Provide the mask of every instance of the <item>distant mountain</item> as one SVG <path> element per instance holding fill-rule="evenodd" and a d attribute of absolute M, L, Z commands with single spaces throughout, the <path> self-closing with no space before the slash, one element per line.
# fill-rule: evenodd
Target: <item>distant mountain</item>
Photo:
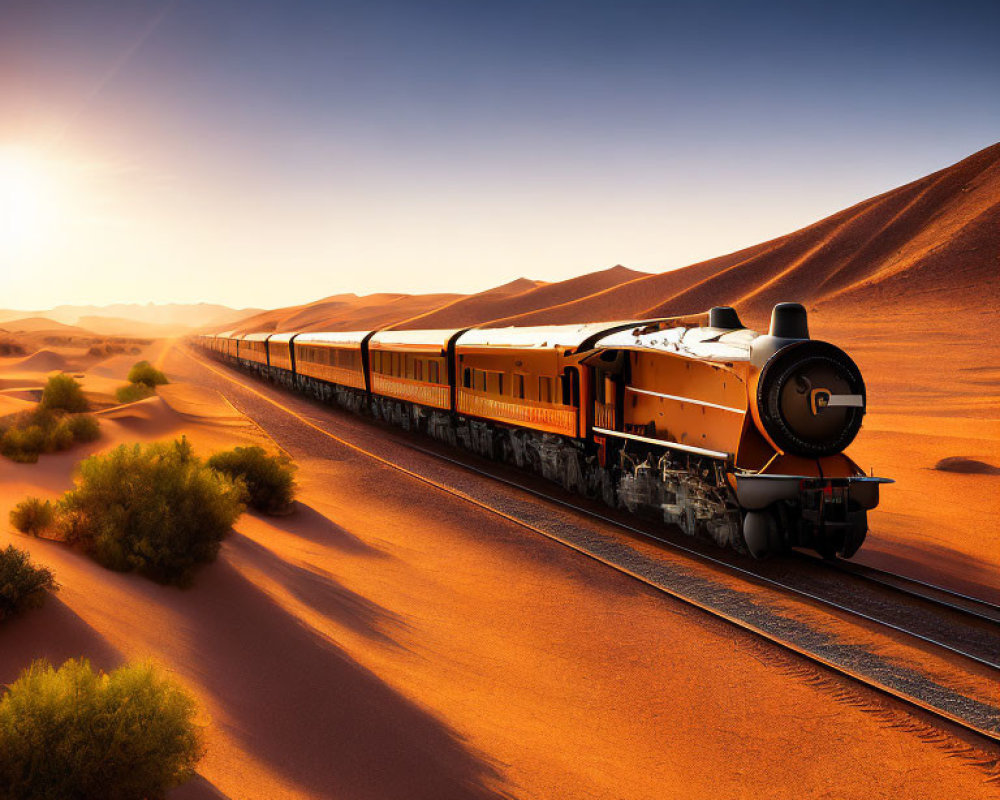
<path fill-rule="evenodd" d="M 0 323 L 0 329 L 13 333 L 39 333 L 39 332 L 60 334 L 65 336 L 76 335 L 90 335 L 92 331 L 77 326 L 64 324 L 43 316 L 31 316 L 18 318 L 6 319 Z"/>
<path fill-rule="evenodd" d="M 81 305 L 61 305 L 53 308 L 28 312 L 12 310 L 0 310 L 0 326 L 7 320 L 35 316 L 43 317 L 68 325 L 80 325 L 106 335 L 117 333 L 128 335 L 121 324 L 123 320 L 151 327 L 144 331 L 137 327 L 129 333 L 136 335 L 165 335 L 171 333 L 181 333 L 204 327 L 212 329 L 231 324 L 257 312 L 261 309 L 235 309 L 221 305 L 204 303 L 194 304 L 150 304 L 113 304 L 105 306 Z M 100 319 L 108 320 L 101 324 Z"/>

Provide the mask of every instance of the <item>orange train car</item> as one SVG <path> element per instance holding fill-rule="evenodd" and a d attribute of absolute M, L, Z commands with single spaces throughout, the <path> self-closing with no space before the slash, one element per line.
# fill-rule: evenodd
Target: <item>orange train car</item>
<path fill-rule="evenodd" d="M 653 513 L 691 535 L 702 535 L 756 557 L 792 546 L 811 548 L 827 556 L 852 556 L 867 533 L 867 511 L 877 506 L 880 485 L 889 479 L 870 477 L 843 452 L 860 430 L 868 398 L 860 370 L 842 349 L 810 338 L 805 310 L 796 303 L 776 305 L 767 335 L 745 328 L 734 309 L 721 306 L 703 314 L 661 319 L 575 325 L 447 330 L 253 334 L 240 338 L 230 333 L 199 342 L 223 358 L 235 360 L 291 387 L 533 471 L 573 489 L 636 512 Z"/>

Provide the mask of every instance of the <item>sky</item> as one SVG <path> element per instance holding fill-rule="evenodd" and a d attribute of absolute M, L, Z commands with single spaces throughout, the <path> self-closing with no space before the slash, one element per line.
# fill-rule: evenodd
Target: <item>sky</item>
<path fill-rule="evenodd" d="M 1000 139 L 1000 2 L 670 2 L 346 0 L 263 2 L 252 0 L 0 0 L 0 308 L 39 309 L 63 303 L 217 302 L 236 307 L 277 307 L 340 293 L 477 291 L 520 277 L 554 281 L 619 264 L 646 271 L 670 270 L 788 233 L 849 205 L 947 166 Z"/>

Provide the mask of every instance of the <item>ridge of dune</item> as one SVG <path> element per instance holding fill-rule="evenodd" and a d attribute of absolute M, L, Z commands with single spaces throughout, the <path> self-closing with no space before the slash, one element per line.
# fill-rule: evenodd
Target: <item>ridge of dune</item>
<path fill-rule="evenodd" d="M 82 335 L 92 335 L 93 332 L 80 326 L 65 324 L 46 317 L 38 316 L 33 316 L 3 321 L 3 330 L 14 333 L 30 333 L 49 332 L 67 335 L 71 334 Z"/>
<path fill-rule="evenodd" d="M 811 306 L 861 307 L 871 303 L 925 307 L 929 300 L 937 307 L 968 308 L 996 307 L 1000 296 L 1000 184 L 1000 144 L 995 144 L 957 163 L 905 185 L 863 201 L 790 234 L 682 268 L 640 278 L 554 306 L 525 313 L 512 313 L 492 323 L 525 325 L 569 323 L 639 317 L 656 317 L 700 311 L 719 304 L 734 305 L 747 320 L 763 323 L 775 302 L 793 299 Z"/>
<path fill-rule="evenodd" d="M 286 307 L 256 315 L 239 323 L 236 329 L 238 333 L 278 331 L 307 331 L 327 329 L 368 329 L 389 326 L 446 304 L 463 295 L 444 293 L 413 295 L 394 293 L 377 293 L 363 296 L 352 295 L 336 295 L 304 305 Z"/>
<path fill-rule="evenodd" d="M 67 369 L 68 362 L 64 356 L 49 349 L 43 348 L 29 355 L 15 359 L 11 359 L 5 362 L 5 368 L 26 371 L 48 372 Z"/>
<path fill-rule="evenodd" d="M 448 305 L 402 323 L 396 326 L 403 329 L 428 328 L 447 328 L 494 324 L 513 314 L 523 314 L 549 309 L 583 296 L 591 295 L 622 284 L 646 274 L 617 265 L 610 268 L 589 273 L 562 281 L 548 283 L 521 280 L 487 291 L 461 298 Z M 515 284 L 528 287 L 522 291 L 514 293 L 497 290 L 506 289 Z"/>

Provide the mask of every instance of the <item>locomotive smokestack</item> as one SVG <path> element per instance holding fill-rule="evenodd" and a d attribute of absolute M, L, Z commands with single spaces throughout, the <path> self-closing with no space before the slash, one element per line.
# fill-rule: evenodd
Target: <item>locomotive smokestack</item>
<path fill-rule="evenodd" d="M 740 330 L 745 328 L 734 308 L 727 306 L 717 306 L 710 309 L 709 314 L 709 327 L 728 330 Z"/>
<path fill-rule="evenodd" d="M 775 337 L 783 339 L 809 339 L 809 335 L 806 309 L 799 303 L 784 302 L 775 305 L 772 312 L 769 335 Z"/>

